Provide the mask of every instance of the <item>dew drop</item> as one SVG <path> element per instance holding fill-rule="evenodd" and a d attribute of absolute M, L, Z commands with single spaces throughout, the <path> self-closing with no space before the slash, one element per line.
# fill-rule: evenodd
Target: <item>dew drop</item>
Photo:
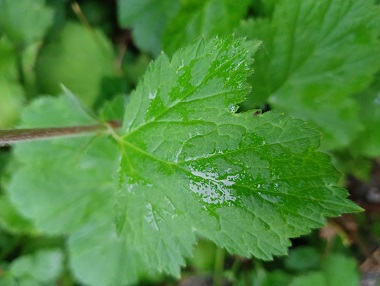
<path fill-rule="evenodd" d="M 157 91 L 153 92 L 150 92 L 149 95 L 149 99 L 152 100 L 155 98 L 156 98 L 157 94 Z"/>

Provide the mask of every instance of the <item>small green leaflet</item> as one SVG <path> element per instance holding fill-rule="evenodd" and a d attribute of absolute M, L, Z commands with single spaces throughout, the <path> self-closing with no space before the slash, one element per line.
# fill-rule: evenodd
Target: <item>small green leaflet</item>
<path fill-rule="evenodd" d="M 346 192 L 335 186 L 339 176 L 326 155 L 318 152 L 319 134 L 300 120 L 290 118 L 276 112 L 271 112 L 258 116 L 253 116 L 252 112 L 236 114 L 237 106 L 244 99 L 250 88 L 244 82 L 251 72 L 252 55 L 258 47 L 258 42 L 230 39 L 201 40 L 187 48 L 179 51 L 170 60 L 164 54 L 151 66 L 132 95 L 127 108 L 119 142 L 122 153 L 120 172 L 120 189 L 116 195 L 116 224 L 119 232 L 123 232 L 130 244 L 141 250 L 146 264 L 159 270 L 179 275 L 179 269 L 174 265 L 183 265 L 183 255 L 188 256 L 197 234 L 208 238 L 231 252 L 246 256 L 255 256 L 262 259 L 271 259 L 273 255 L 285 254 L 290 243 L 289 238 L 301 235 L 324 224 L 325 217 L 336 216 L 343 212 L 359 211 L 358 207 L 346 199 Z"/>

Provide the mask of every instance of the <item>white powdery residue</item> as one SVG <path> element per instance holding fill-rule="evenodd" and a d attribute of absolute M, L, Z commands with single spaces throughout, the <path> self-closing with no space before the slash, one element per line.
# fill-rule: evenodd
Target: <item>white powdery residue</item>
<path fill-rule="evenodd" d="M 146 222 L 147 222 L 151 225 L 154 230 L 158 231 L 159 229 L 159 228 L 156 222 L 153 211 L 152 205 L 149 203 L 148 202 L 145 206 L 146 210 L 146 215 L 144 217 Z"/>
<path fill-rule="evenodd" d="M 155 99 L 157 95 L 157 91 L 153 91 L 155 92 L 150 92 L 148 98 L 149 96 L 150 101 L 151 100 Z"/>
<path fill-rule="evenodd" d="M 207 203 L 212 204 L 220 204 L 234 202 L 237 198 L 231 194 L 231 189 L 227 188 L 235 184 L 235 182 L 231 180 L 237 177 L 235 176 L 229 176 L 223 180 L 216 179 L 219 177 L 217 173 L 209 172 L 201 172 L 193 169 L 191 171 L 194 176 L 204 179 L 205 180 L 199 181 L 190 180 L 190 189 L 195 193 L 201 196 L 202 200 Z"/>
<path fill-rule="evenodd" d="M 178 73 L 184 66 L 184 60 L 182 60 L 181 63 L 181 65 L 177 68 L 176 72 L 178 75 Z"/>
<path fill-rule="evenodd" d="M 228 110 L 233 113 L 235 113 L 238 109 L 239 107 L 237 105 L 231 104 L 228 106 Z"/>
<path fill-rule="evenodd" d="M 226 186 L 231 186 L 235 184 L 236 183 L 227 179 L 223 179 L 225 180 L 220 180 L 220 182 L 221 182 Z"/>
<path fill-rule="evenodd" d="M 188 156 L 185 158 L 185 162 L 190 161 L 195 161 L 200 159 L 207 158 L 203 155 L 198 155 L 200 156 Z"/>
<path fill-rule="evenodd" d="M 200 196 L 203 201 L 209 204 L 218 204 L 220 205 L 226 203 L 230 203 L 237 200 L 237 198 L 231 194 L 230 190 L 226 188 L 226 186 L 217 183 L 213 181 L 209 182 L 197 182 L 190 179 L 190 190 Z"/>
<path fill-rule="evenodd" d="M 228 177 L 224 180 L 221 180 L 221 182 L 222 182 L 227 186 L 231 186 L 235 184 L 235 179 L 236 181 L 239 177 L 239 174 L 235 175 L 231 175 L 227 176 Z"/>
<path fill-rule="evenodd" d="M 191 171 L 194 176 L 200 177 L 207 180 L 213 180 L 215 181 L 218 176 L 218 174 L 216 173 L 209 172 L 205 173 L 198 171 L 197 171 L 193 169 L 192 171 Z"/>

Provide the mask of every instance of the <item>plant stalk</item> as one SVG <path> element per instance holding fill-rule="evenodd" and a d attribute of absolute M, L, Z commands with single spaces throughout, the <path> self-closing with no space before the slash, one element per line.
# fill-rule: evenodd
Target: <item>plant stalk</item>
<path fill-rule="evenodd" d="M 60 127 L 42 128 L 20 129 L 4 130 L 0 130 L 0 147 L 10 145 L 14 143 L 19 142 L 35 140 L 40 140 L 52 138 L 69 136 L 82 134 L 86 134 L 93 133 L 99 131 L 105 131 L 110 129 L 117 129 L 121 126 L 121 122 L 116 120 L 112 120 L 101 124 L 90 125 L 76 126 Z"/>

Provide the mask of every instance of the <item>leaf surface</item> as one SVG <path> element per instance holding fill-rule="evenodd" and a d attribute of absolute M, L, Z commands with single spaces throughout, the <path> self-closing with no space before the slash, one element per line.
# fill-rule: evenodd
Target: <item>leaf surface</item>
<path fill-rule="evenodd" d="M 37 285 L 41 285 L 53 283 L 58 279 L 60 275 L 63 270 L 63 254 L 61 250 L 57 249 L 51 249 L 47 250 L 41 250 L 33 254 L 29 255 L 22 256 L 12 262 L 10 269 L 14 277 L 20 279 L 18 280 L 31 279 Z"/>
<path fill-rule="evenodd" d="M 34 229 L 31 223 L 19 214 L 11 203 L 8 197 L 4 195 L 0 195 L 0 226 L 5 229 L 9 232 L 20 233 L 32 233 Z"/>
<path fill-rule="evenodd" d="M 277 1 L 273 14 L 270 19 L 249 20 L 242 25 L 239 30 L 240 35 L 247 36 L 251 38 L 263 40 L 263 49 L 257 54 L 255 67 L 256 73 L 252 78 L 253 92 L 247 104 L 248 108 L 269 102 L 272 108 L 280 110 L 312 122 L 324 132 L 324 144 L 329 148 L 336 148 L 342 146 L 347 146 L 361 128 L 358 106 L 353 98 L 354 94 L 366 87 L 380 66 L 380 44 L 378 36 L 380 29 L 379 7 L 374 5 L 372 0 L 367 0 L 360 2 L 353 0 L 326 0 L 320 1 L 306 0 Z"/>
<path fill-rule="evenodd" d="M 137 46 L 144 51 L 147 51 L 157 55 L 162 51 L 161 43 L 161 36 L 168 22 L 177 12 L 181 2 L 177 0 L 162 0 L 158 1 L 152 0 L 118 0 L 118 17 L 120 25 L 125 28 L 132 28 L 132 35 Z"/>
<path fill-rule="evenodd" d="M 20 0 L 16 1 L 8 0 L 0 0 L 0 32 L 3 31 L 7 36 L 10 39 L 17 45 L 29 44 L 35 41 L 41 40 L 45 33 L 52 23 L 53 19 L 53 11 L 47 7 L 44 0 Z"/>
<path fill-rule="evenodd" d="M 232 32 L 234 28 L 238 25 L 241 19 L 247 14 L 249 5 L 252 3 L 248 0 L 237 1 L 231 0 L 206 0 L 202 1 L 194 0 L 190 1 L 182 1 L 181 8 L 173 19 L 168 23 L 164 32 L 162 42 L 163 40 L 164 51 L 167 53 L 172 54 L 179 48 L 191 43 L 200 37 L 210 38 L 217 35 L 225 35 Z"/>
<path fill-rule="evenodd" d="M 117 236 L 112 220 L 112 208 L 110 207 L 108 211 L 108 215 L 102 215 L 97 222 L 82 228 L 71 235 L 68 241 L 70 260 L 70 267 L 72 272 L 77 279 L 83 283 L 95 286 L 136 284 L 140 279 L 150 277 L 157 275 L 157 271 L 155 267 L 149 267 L 143 263 L 141 256 L 141 248 L 136 248 L 135 245 L 131 246 L 125 237 Z"/>
<path fill-rule="evenodd" d="M 327 285 L 336 286 L 343 285 L 352 286 L 359 285 L 359 275 L 356 262 L 354 259 L 344 256 L 340 254 L 333 254 L 326 258 L 322 262 L 322 267 L 321 271 L 312 272 L 308 274 L 302 275 L 294 279 L 289 285 L 292 286 L 297 286 L 308 285 L 312 286 Z"/>
<path fill-rule="evenodd" d="M 8 128 L 13 126 L 17 120 L 21 111 L 22 106 L 24 101 L 24 92 L 18 81 L 17 58 L 14 47 L 10 41 L 4 36 L 0 36 L 0 115 L 0 128 Z"/>
<path fill-rule="evenodd" d="M 14 172 L 8 188 L 11 200 L 21 213 L 35 222 L 36 227 L 48 234 L 69 234 L 81 227 L 95 222 L 107 212 L 112 205 L 112 199 L 110 195 L 113 191 L 112 177 L 116 167 L 117 149 L 115 145 L 106 138 L 102 137 L 93 140 L 87 136 L 52 140 L 20 143 L 15 147 L 14 158 L 23 165 Z M 87 125 L 98 123 L 86 114 L 78 103 L 67 96 L 62 96 L 56 99 L 41 97 L 33 102 L 23 113 L 22 119 L 23 123 L 20 127 L 25 128 L 33 128 L 54 126 Z"/>
<path fill-rule="evenodd" d="M 301 235 L 323 225 L 326 217 L 360 209 L 344 198 L 347 192 L 335 186 L 339 176 L 326 155 L 318 152 L 319 134 L 300 120 L 287 117 L 277 112 L 270 112 L 257 116 L 252 113 L 237 113 L 237 104 L 244 100 L 249 88 L 245 83 L 246 78 L 251 72 L 252 55 L 259 43 L 228 39 L 215 39 L 207 42 L 201 40 L 191 46 L 176 53 L 170 61 L 164 54 L 152 65 L 132 95 L 126 110 L 120 141 L 122 152 L 120 172 L 120 189 L 116 195 L 116 223 L 119 232 L 126 236 L 128 244 L 141 249 L 146 264 L 159 270 L 178 275 L 180 270 L 173 265 L 184 265 L 183 256 L 188 256 L 197 234 L 208 238 L 231 252 L 246 256 L 255 256 L 262 259 L 271 259 L 273 255 L 285 254 L 290 243 L 289 238 Z"/>
<path fill-rule="evenodd" d="M 172 60 L 163 54 L 152 64 L 128 102 L 118 144 L 104 136 L 93 138 L 87 136 L 17 144 L 14 155 L 20 165 L 11 180 L 8 191 L 13 204 L 44 233 L 67 235 L 71 269 L 80 283 L 95 285 L 134 284 L 139 278 L 165 272 L 178 277 L 186 257 L 190 256 L 198 235 L 209 239 L 233 253 L 267 259 L 274 255 L 285 254 L 290 243 L 289 238 L 301 235 L 323 225 L 326 217 L 359 210 L 354 204 L 346 199 L 346 192 L 335 186 L 339 176 L 326 155 L 318 152 L 319 134 L 300 120 L 288 117 L 278 112 L 270 112 L 259 115 L 253 112 L 236 114 L 238 104 L 243 101 L 250 88 L 245 82 L 251 71 L 252 57 L 258 46 L 258 42 L 220 38 L 208 41 L 200 41 L 176 53 Z M 93 124 L 97 122 L 85 113 L 77 102 L 67 97 L 41 98 L 33 102 L 22 114 L 23 128 Z M 119 237 L 114 230 L 112 209 L 114 202 Z"/>
<path fill-rule="evenodd" d="M 117 237 L 113 224 L 113 194 L 117 185 L 115 181 L 116 177 L 118 150 L 117 145 L 108 138 L 96 136 L 92 138 L 88 136 L 20 143 L 15 146 L 14 154 L 15 158 L 21 166 L 14 172 L 8 187 L 9 196 L 14 204 L 21 213 L 32 220 L 37 228 L 45 234 L 54 235 L 66 235 L 68 239 L 69 265 L 76 279 L 87 285 L 103 286 L 108 285 L 122 285 L 135 283 L 140 275 L 147 271 L 144 265 L 139 263 L 141 259 L 138 253 L 127 245 L 124 238 Z M 66 92 L 65 96 L 53 97 L 42 97 L 36 100 L 24 110 L 20 127 L 24 128 L 97 124 L 97 122 L 86 114 L 79 103 Z"/>
<path fill-rule="evenodd" d="M 63 84 L 71 90 L 88 106 L 93 106 L 100 94 L 102 80 L 107 77 L 111 77 L 115 75 L 114 62 L 114 55 L 112 46 L 110 42 L 102 32 L 97 30 L 89 30 L 78 24 L 68 22 L 57 39 L 47 44 L 42 50 L 37 62 L 36 69 L 37 80 L 42 92 L 49 94 L 59 94 L 61 90 L 61 84 Z"/>
<path fill-rule="evenodd" d="M 355 99 L 357 103 L 360 108 L 361 120 L 363 124 L 363 130 L 357 134 L 356 140 L 352 144 L 351 149 L 353 154 L 358 154 L 363 155 L 369 157 L 376 157 L 380 156 L 380 130 L 379 126 L 380 120 L 380 73 L 378 73 L 373 82 L 367 90 L 356 95 Z"/>

